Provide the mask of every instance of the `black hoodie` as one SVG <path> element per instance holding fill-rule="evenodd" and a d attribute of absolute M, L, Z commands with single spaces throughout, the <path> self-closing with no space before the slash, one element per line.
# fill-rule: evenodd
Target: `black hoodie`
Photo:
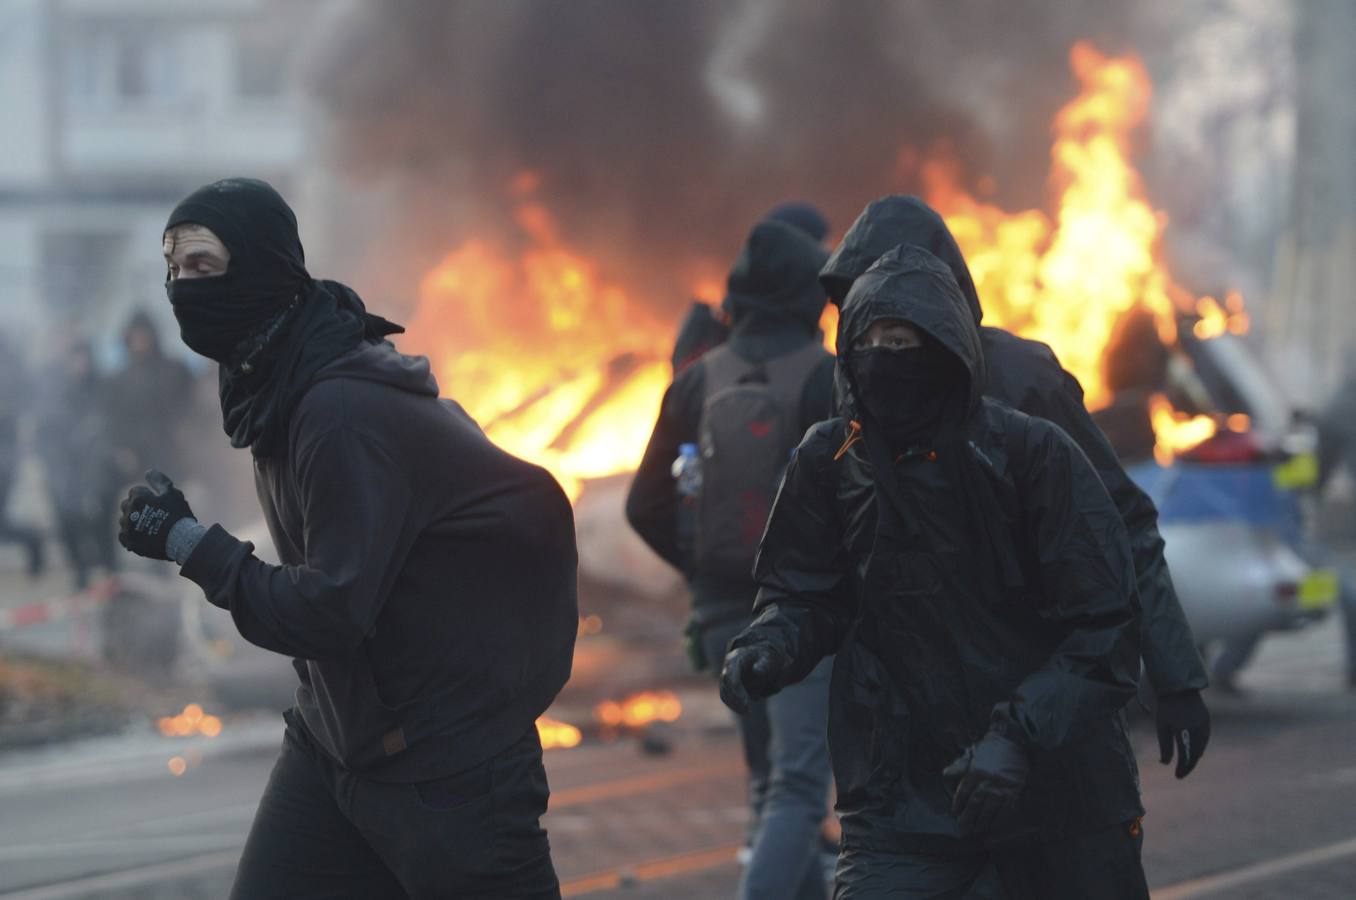
<path fill-rule="evenodd" d="M 826 301 L 816 276 L 826 257 L 824 249 L 796 228 L 784 223 L 763 221 L 755 226 L 731 272 L 724 307 L 731 312 L 734 325 L 727 344 L 744 361 L 760 364 L 792 353 L 822 339 L 817 326 Z M 684 558 L 678 534 L 678 503 L 671 468 L 682 443 L 696 443 L 707 386 L 704 356 L 675 373 L 675 378 L 662 399 L 658 419 L 630 489 L 626 505 L 626 518 L 645 543 L 670 565 L 690 575 L 697 618 L 706 623 L 749 617 L 754 590 L 751 577 L 736 580 L 688 571 L 691 561 Z M 804 385 L 796 412 L 796 433 L 832 414 L 834 358 L 825 351 Z"/>
<path fill-rule="evenodd" d="M 1142 654 L 1149 682 L 1158 695 L 1204 688 L 1209 681 L 1163 556 L 1163 542 L 1157 527 L 1157 511 L 1151 499 L 1128 477 L 1107 440 L 1087 412 L 1080 383 L 1062 367 L 1048 345 L 1024 339 L 998 328 L 980 327 L 979 338 L 987 364 L 983 394 L 1021 411 L 1053 421 L 1072 437 L 1092 463 L 1119 510 L 1130 537 L 1143 615 Z M 917 197 L 894 195 L 873 201 L 861 213 L 821 271 L 821 281 L 833 302 L 841 303 L 854 281 L 881 256 L 896 246 L 910 244 L 926 249 L 949 266 L 976 326 L 981 322 L 982 310 L 974 283 L 961 252 L 942 217 Z"/>
<path fill-rule="evenodd" d="M 976 327 L 947 268 L 920 248 L 892 250 L 859 279 L 846 300 L 839 328 L 840 374 L 849 368 L 851 339 L 878 317 L 903 317 L 932 336 L 964 364 L 972 387 L 962 417 L 961 441 L 879 462 L 870 438 L 841 417 L 812 428 L 796 451 L 773 509 L 756 567 L 758 617 L 731 647 L 767 642 L 791 660 L 783 684 L 801 679 L 824 657 L 837 652 L 830 702 L 830 741 L 846 844 L 873 850 L 954 848 L 961 839 L 941 771 L 991 727 L 1000 728 L 1032 753 L 1033 771 L 1016 820 L 1002 824 L 1003 835 L 1052 839 L 1142 815 L 1134 759 L 1119 711 L 1134 694 L 1138 673 L 1138 610 L 1130 552 L 1118 513 L 1085 456 L 1059 427 L 979 396 L 985 367 Z M 896 484 L 898 498 L 882 499 L 884 478 Z M 848 407 L 857 408 L 850 377 L 845 379 Z"/>
<path fill-rule="evenodd" d="M 287 421 L 285 451 L 255 459 L 256 489 L 282 566 L 267 565 L 218 525 L 211 528 L 183 566 L 183 574 L 201 585 L 212 603 L 230 611 L 242 636 L 261 647 L 293 656 L 301 681 L 296 701 L 309 731 L 336 762 L 380 781 L 420 781 L 452 774 L 489 758 L 526 734 L 569 677 L 577 625 L 576 556 L 571 505 L 549 473 L 500 451 L 456 403 L 440 399 L 426 359 L 400 355 L 389 343 L 366 343 L 325 366 L 313 377 Z"/>

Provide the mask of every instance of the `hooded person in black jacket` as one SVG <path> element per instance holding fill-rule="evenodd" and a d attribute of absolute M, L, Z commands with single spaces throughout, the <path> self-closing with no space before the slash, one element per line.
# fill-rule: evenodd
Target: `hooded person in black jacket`
<path fill-rule="evenodd" d="M 347 286 L 308 275 L 293 212 L 273 189 L 259 180 L 229 179 L 200 188 L 173 210 L 164 233 L 168 294 L 187 346 L 219 363 L 223 423 L 233 445 L 253 452 L 258 497 L 282 565 L 267 565 L 219 525 L 198 525 L 182 493 L 157 471 L 123 503 L 119 539 L 132 553 L 177 562 L 213 604 L 229 611 L 242 635 L 259 646 L 293 656 L 300 683 L 281 752 L 243 852 L 232 897 L 559 897 L 559 889 L 540 819 L 549 795 L 535 723 L 569 677 L 576 626 L 576 556 L 571 505 L 549 473 L 497 449 L 455 402 L 440 399 L 426 359 L 400 355 L 383 337 L 403 329 L 371 314 Z"/>
<path fill-rule="evenodd" d="M 1163 553 L 1164 543 L 1157 528 L 1157 511 L 1151 499 L 1127 475 L 1110 445 L 1085 408 L 1081 385 L 1060 364 L 1048 345 L 1021 338 L 999 328 L 981 326 L 978 330 L 987 370 L 982 393 L 1027 414 L 1051 420 L 1073 438 L 1092 464 L 1119 510 L 1128 532 L 1134 558 L 1139 596 L 1143 607 L 1141 649 L 1148 688 L 1154 693 L 1161 762 L 1168 765 L 1176 754 L 1176 777 L 1185 778 L 1200 760 L 1210 736 L 1210 717 L 1200 694 L 1209 681 L 1195 641 L 1176 594 Z M 949 266 L 977 326 L 981 324 L 982 310 L 976 288 L 960 250 L 941 216 L 916 197 L 894 195 L 872 201 L 858 217 L 821 271 L 821 280 L 832 301 L 841 304 L 855 280 L 883 254 L 899 245 L 910 244 L 926 249 Z"/>
<path fill-rule="evenodd" d="M 816 276 L 828 253 L 803 230 L 781 221 L 765 220 L 754 227 L 729 275 L 725 308 L 734 324 L 730 339 L 678 373 L 663 399 L 657 423 L 628 495 L 626 513 L 634 529 L 656 553 L 689 577 L 694 607 L 688 645 L 698 660 L 718 669 L 729 640 L 751 620 L 753 599 L 752 561 L 778 476 L 799 436 L 809 425 L 832 414 L 834 359 L 822 346 L 818 323 L 827 301 Z M 777 704 L 757 704 L 739 723 L 749 773 L 753 848 L 740 893 L 742 897 L 809 898 L 824 895 L 824 880 L 819 865 L 819 823 L 826 813 L 830 774 L 825 743 L 828 665 Z M 722 406 L 719 401 L 753 384 L 764 385 L 779 403 L 778 423 L 745 455 L 759 459 L 751 468 L 723 461 L 743 453 L 722 453 L 717 438 L 702 450 L 703 492 L 687 510 L 694 513 L 697 553 L 685 548 L 678 538 L 679 501 L 670 469 L 683 443 L 699 444 L 703 421 L 740 432 L 771 422 L 738 419 L 743 406 Z M 738 547 L 731 564 L 699 549 L 712 545 Z"/>
<path fill-rule="evenodd" d="M 1139 854 L 1141 807 L 1137 773 L 1121 710 L 1136 692 L 1139 629 L 1134 570 L 1123 524 L 1093 467 L 1061 428 L 980 396 L 986 366 L 976 325 L 948 266 L 918 247 L 891 250 L 857 280 L 844 303 L 838 333 L 841 416 L 812 427 L 790 463 L 764 536 L 755 572 L 759 588 L 754 623 L 732 641 L 722 677 L 722 697 L 736 711 L 801 679 L 824 657 L 835 652 L 829 732 L 843 833 L 836 897 L 960 897 L 994 864 L 1009 898 L 1147 898 Z"/>

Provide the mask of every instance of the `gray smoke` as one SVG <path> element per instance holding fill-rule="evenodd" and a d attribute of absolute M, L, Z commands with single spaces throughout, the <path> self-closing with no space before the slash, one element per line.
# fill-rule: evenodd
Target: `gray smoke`
<path fill-rule="evenodd" d="M 379 3 L 355 2 L 331 29 L 310 68 L 310 83 L 332 125 L 331 160 L 356 191 L 380 186 L 395 196 L 377 221 L 359 221 L 353 243 L 387 248 L 368 258 L 396 259 L 410 281 L 471 233 L 511 237 L 509 184 L 525 168 L 542 174 L 541 197 L 558 218 L 570 244 L 601 261 L 611 277 L 675 310 L 684 299 L 691 265 L 699 260 L 730 261 L 753 220 L 778 201 L 801 198 L 820 205 L 840 233 L 868 200 L 888 191 L 915 189 L 914 173 L 899 164 L 902 148 L 925 152 L 945 139 L 970 175 L 998 185 L 992 199 L 1012 208 L 1040 205 L 1045 197 L 1051 118 L 1077 87 L 1068 69 L 1068 49 L 1082 38 L 1111 53 L 1136 49 L 1132 5 L 1080 0 L 822 3 L 818 0 L 697 0 L 639 3 L 622 0 L 413 0 Z M 398 277 L 365 275 L 398 292 Z"/>

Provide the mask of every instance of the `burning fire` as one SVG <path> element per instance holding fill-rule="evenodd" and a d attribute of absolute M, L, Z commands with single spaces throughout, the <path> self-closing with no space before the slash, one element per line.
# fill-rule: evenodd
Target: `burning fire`
<path fill-rule="evenodd" d="M 427 352 L 446 392 L 462 402 L 495 442 L 516 455 L 549 468 L 572 498 L 576 498 L 583 480 L 634 470 L 643 454 L 661 396 L 671 377 L 669 360 L 670 325 L 650 318 L 621 288 L 603 281 L 594 263 L 567 249 L 549 212 L 532 198 L 536 180 L 526 175 L 517 181 L 516 221 L 529 247 L 518 257 L 482 240 L 471 240 L 456 249 L 422 279 L 419 306 L 411 328 L 416 352 Z"/>
<path fill-rule="evenodd" d="M 159 718 L 158 723 L 159 730 L 164 736 L 181 737 L 196 735 L 215 737 L 221 733 L 223 725 L 219 717 L 206 714 L 199 704 L 189 703 L 181 713 L 174 716 Z"/>
<path fill-rule="evenodd" d="M 637 729 L 656 721 L 673 722 L 681 716 L 682 706 L 677 696 L 668 691 L 652 692 L 647 691 L 632 695 L 620 701 L 608 701 L 598 704 L 594 711 L 595 717 L 606 729 Z"/>
<path fill-rule="evenodd" d="M 525 249 L 518 253 L 483 239 L 470 239 L 447 255 L 420 283 L 420 303 L 410 330 L 409 349 L 428 354 L 446 392 L 464 404 L 494 441 L 516 455 L 549 468 L 573 500 L 586 480 L 634 470 L 642 455 L 662 394 L 670 379 L 671 322 L 656 319 L 620 287 L 607 282 L 595 263 L 570 249 L 549 212 L 536 198 L 540 179 L 529 171 L 514 182 L 515 218 Z M 1103 372 L 1103 353 L 1121 316 L 1137 306 L 1151 311 L 1163 342 L 1175 343 L 1179 317 L 1199 319 L 1192 327 L 1197 338 L 1248 329 L 1241 296 L 1195 298 L 1175 281 L 1156 256 L 1166 219 L 1148 203 L 1131 157 L 1131 138 L 1148 113 L 1152 84 L 1137 57 L 1106 57 L 1082 42 L 1073 48 L 1070 62 L 1082 89 L 1054 120 L 1051 183 L 1057 195 L 1053 213 L 1033 209 L 1011 213 L 977 199 L 962 187 L 957 165 L 939 154 L 921 166 L 925 196 L 946 218 L 968 261 L 986 309 L 986 321 L 1049 344 L 1084 387 L 1088 408 L 1099 409 L 1111 400 Z M 1189 438 L 1209 438 L 1209 426 L 1162 410 L 1153 416 L 1165 455 Z M 721 284 L 707 273 L 693 286 L 697 296 L 718 301 Z M 823 321 L 827 345 L 832 350 L 837 312 L 830 307 Z"/>
<path fill-rule="evenodd" d="M 1149 406 L 1150 418 L 1156 439 L 1154 454 L 1156 461 L 1161 465 L 1169 465 L 1177 454 L 1197 446 L 1214 435 L 1217 430 L 1217 423 L 1214 417 L 1206 415 L 1191 416 L 1176 410 L 1168 399 L 1160 393 L 1150 397 Z"/>
<path fill-rule="evenodd" d="M 1212 297 L 1194 299 L 1161 264 L 1155 252 L 1167 219 L 1146 201 L 1139 175 L 1130 162 L 1131 137 L 1147 115 L 1152 86 L 1141 62 L 1134 57 L 1108 58 L 1082 42 L 1072 49 L 1071 65 L 1082 86 L 1081 93 L 1057 114 L 1050 181 L 1059 194 L 1053 219 L 1040 209 L 1011 213 L 978 200 L 959 186 L 957 166 L 942 156 L 928 161 L 921 167 L 928 199 L 945 217 L 967 259 L 985 307 L 985 321 L 1050 345 L 1063 363 L 1082 383 L 1088 408 L 1097 410 L 1111 400 L 1103 372 L 1103 353 L 1121 316 L 1139 305 L 1153 313 L 1160 337 L 1168 346 L 1176 342 L 1178 316 L 1198 317 L 1192 332 L 1202 339 L 1229 332 L 1244 333 L 1249 325 L 1240 294 L 1230 293 L 1222 305 Z M 1157 455 L 1160 461 L 1213 435 L 1217 424 L 1211 418 L 1179 416 L 1165 398 L 1158 398 L 1151 412 L 1159 444 Z"/>
<path fill-rule="evenodd" d="M 543 749 L 568 749 L 579 745 L 582 739 L 581 731 L 575 726 L 543 716 L 537 720 L 536 724 Z"/>

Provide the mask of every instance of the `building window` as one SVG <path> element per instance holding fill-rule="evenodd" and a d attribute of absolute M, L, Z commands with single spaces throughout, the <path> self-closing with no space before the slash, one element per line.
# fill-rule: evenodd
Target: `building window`
<path fill-rule="evenodd" d="M 182 97 L 183 72 L 177 71 L 178 50 L 166 29 L 114 26 L 101 27 L 91 24 L 73 31 L 67 46 L 66 67 L 70 97 L 76 105 L 89 109 L 114 109 L 131 106 L 165 107 L 173 104 Z"/>

